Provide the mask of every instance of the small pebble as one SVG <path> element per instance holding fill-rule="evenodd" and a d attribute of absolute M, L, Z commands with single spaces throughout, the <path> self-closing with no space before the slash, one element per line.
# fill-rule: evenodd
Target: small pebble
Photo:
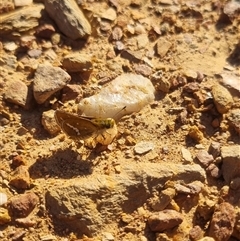
<path fill-rule="evenodd" d="M 134 148 L 135 153 L 138 154 L 144 154 L 154 149 L 154 144 L 151 142 L 147 141 L 144 141 L 137 143 Z"/>
<path fill-rule="evenodd" d="M 181 149 L 181 153 L 184 160 L 188 162 L 192 162 L 193 160 L 192 156 L 189 150 L 183 147 Z"/>

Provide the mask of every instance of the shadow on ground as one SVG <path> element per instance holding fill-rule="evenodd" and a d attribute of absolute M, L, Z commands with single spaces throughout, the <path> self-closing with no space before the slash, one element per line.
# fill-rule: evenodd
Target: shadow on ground
<path fill-rule="evenodd" d="M 38 158 L 34 164 L 29 168 L 29 172 L 32 179 L 45 178 L 57 178 L 68 179 L 73 178 L 79 176 L 84 176 L 92 174 L 92 169 L 94 165 L 93 162 L 97 153 L 92 152 L 87 160 L 81 160 L 80 156 L 77 152 L 70 149 L 66 149 L 64 150 L 59 150 L 51 155 L 50 157 L 44 157 Z"/>

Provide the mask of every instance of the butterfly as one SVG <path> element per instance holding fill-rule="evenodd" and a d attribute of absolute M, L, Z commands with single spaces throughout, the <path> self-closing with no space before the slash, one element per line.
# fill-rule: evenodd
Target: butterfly
<path fill-rule="evenodd" d="M 110 118 L 98 118 L 82 116 L 74 114 L 65 111 L 59 110 L 55 110 L 55 119 L 57 123 L 63 132 L 72 139 L 76 139 L 85 140 L 89 138 L 93 138 L 95 142 L 99 143 L 103 145 L 109 145 L 113 140 L 117 134 L 117 127 L 114 119 Z"/>

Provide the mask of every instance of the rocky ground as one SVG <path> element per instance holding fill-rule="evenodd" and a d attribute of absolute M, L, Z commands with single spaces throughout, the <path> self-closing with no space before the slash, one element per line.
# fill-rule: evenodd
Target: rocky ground
<path fill-rule="evenodd" d="M 3 0 L 0 4 L 0 94 L 0 149 L 0 240 L 14 240 L 105 241 L 117 240 L 162 241 L 201 241 L 240 241 L 240 33 L 240 2 L 236 0 L 226 1 L 136 0 L 82 1 L 67 0 L 59 1 Z M 130 78 L 143 79 L 150 86 L 148 90 L 135 84 L 122 91 L 131 94 L 117 109 L 127 111 L 117 124 L 118 132 L 114 141 L 107 146 L 97 145 L 91 147 L 79 138 L 74 140 L 69 138 L 61 131 L 54 118 L 55 109 L 63 109 L 71 113 L 79 112 L 79 103 L 111 85 L 116 77 L 126 78 L 131 73 Z M 106 113 L 112 103 L 105 104 L 103 97 L 96 106 L 89 106 L 98 113 L 102 107 Z M 132 90 L 140 91 L 145 100 L 136 97 Z"/>

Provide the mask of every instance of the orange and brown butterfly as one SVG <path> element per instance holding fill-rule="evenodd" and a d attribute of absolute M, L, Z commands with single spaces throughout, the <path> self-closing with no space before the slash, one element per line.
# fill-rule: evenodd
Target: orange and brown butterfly
<path fill-rule="evenodd" d="M 70 113 L 62 110 L 55 110 L 55 119 L 57 123 L 63 132 L 68 136 L 73 139 L 81 140 L 85 140 L 91 138 L 97 143 L 104 145 L 109 145 L 117 135 L 117 126 L 114 119 L 110 118 L 98 118 L 83 116 L 75 114 Z"/>

